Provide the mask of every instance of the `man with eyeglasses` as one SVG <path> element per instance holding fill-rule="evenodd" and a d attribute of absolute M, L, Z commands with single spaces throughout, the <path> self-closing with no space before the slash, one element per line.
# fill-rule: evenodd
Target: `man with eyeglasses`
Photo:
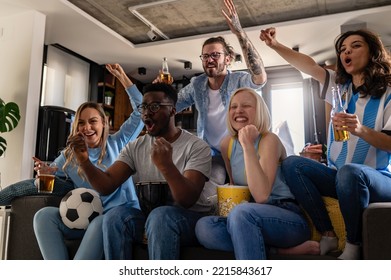
<path fill-rule="evenodd" d="M 107 195 L 111 193 L 132 175 L 135 185 L 139 182 L 167 182 L 169 188 L 168 205 L 155 208 L 149 213 L 148 217 L 139 209 L 120 206 L 113 208 L 104 215 L 103 224 L 103 234 L 104 254 L 106 259 L 132 259 L 132 243 L 141 243 L 143 239 L 144 227 L 148 241 L 148 250 L 150 259 L 179 259 L 180 246 L 184 244 L 188 246 L 198 244 L 194 231 L 196 222 L 206 213 L 196 211 L 199 197 L 206 181 L 210 177 L 211 161 L 210 148 L 204 141 L 190 133 L 175 126 L 175 120 L 177 96 L 176 90 L 170 85 L 159 83 L 145 86 L 142 103 L 137 107 L 148 133 L 127 144 L 120 154 L 117 160 L 104 172 L 90 163 L 84 141 L 81 136 L 79 141 L 74 140 L 71 144 L 78 162 L 90 183 L 101 195 Z"/>
<path fill-rule="evenodd" d="M 178 101 L 176 107 L 178 113 L 194 104 L 198 112 L 197 127 L 197 135 L 208 143 L 211 148 L 212 157 L 212 174 L 209 182 L 206 184 L 205 189 L 201 196 L 204 202 L 204 206 L 208 206 L 210 211 L 213 211 L 214 199 L 216 192 L 216 185 L 225 183 L 226 177 L 225 167 L 220 152 L 220 142 L 227 133 L 226 115 L 231 94 L 237 89 L 243 87 L 249 87 L 259 91 L 267 81 L 267 77 L 261 57 L 241 26 L 238 15 L 232 0 L 224 0 L 225 8 L 222 12 L 233 34 L 237 35 L 246 63 L 248 72 L 244 71 L 239 71 L 231 72 L 228 68 L 235 54 L 232 47 L 227 43 L 223 37 L 213 37 L 206 40 L 203 45 L 200 57 L 203 65 L 204 73 L 191 79 L 190 83 L 179 91 L 178 96 Z M 127 90 L 138 90 L 126 75 L 118 64 L 113 65 L 111 73 L 117 77 Z"/>

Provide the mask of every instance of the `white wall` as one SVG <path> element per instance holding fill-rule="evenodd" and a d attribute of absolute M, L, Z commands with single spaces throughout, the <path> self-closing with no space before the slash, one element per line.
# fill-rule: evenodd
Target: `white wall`
<path fill-rule="evenodd" d="M 23 179 L 32 178 L 33 174 L 33 162 L 31 158 L 35 154 L 36 133 L 39 103 L 45 28 L 46 15 L 33 11 L 24 11 L 12 15 L 0 17 L 0 64 L 1 68 L 0 81 L 0 94 L 2 99 L 6 102 L 15 102 L 19 105 L 21 113 L 21 120 L 17 128 L 10 132 L 1 134 L 7 141 L 8 145 L 4 157 L 0 159 L 1 183 L 3 187 Z"/>

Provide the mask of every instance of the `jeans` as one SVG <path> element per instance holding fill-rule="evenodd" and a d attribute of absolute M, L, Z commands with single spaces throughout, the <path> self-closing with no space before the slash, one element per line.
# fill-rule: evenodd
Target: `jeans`
<path fill-rule="evenodd" d="M 39 194 L 36 187 L 34 183 L 35 179 L 30 179 L 22 181 L 12 184 L 0 191 L 0 205 L 10 205 L 13 199 L 18 197 L 35 195 Z M 69 191 L 74 189 L 73 181 L 55 178 L 54 187 L 52 195 L 58 196 L 62 197 L 66 195 Z"/>
<path fill-rule="evenodd" d="M 197 223 L 196 228 L 196 235 L 200 243 L 206 248 L 227 251 L 234 251 L 236 259 L 245 260 L 267 259 L 267 247 L 288 248 L 302 243 L 310 238 L 310 230 L 306 221 L 300 210 L 299 206 L 291 202 L 276 202 L 275 205 L 268 204 L 248 203 L 239 204 L 231 211 L 227 218 L 216 216 L 209 216 L 201 218 Z"/>
<path fill-rule="evenodd" d="M 104 254 L 106 259 L 111 260 L 132 259 L 132 247 L 133 243 L 141 243 L 143 237 L 145 221 L 145 217 L 141 210 L 135 208 L 131 208 L 123 206 L 118 206 L 111 209 L 104 215 L 103 222 L 103 238 Z"/>
<path fill-rule="evenodd" d="M 180 246 L 189 246 L 199 244 L 195 235 L 195 226 L 197 222 L 204 214 L 174 206 L 163 206 L 154 209 L 148 216 L 146 224 L 146 232 L 148 239 L 148 246 L 149 258 L 155 260 L 172 260 L 179 259 L 180 255 Z"/>
<path fill-rule="evenodd" d="M 86 230 L 74 229 L 68 228 L 62 221 L 59 212 L 59 208 L 55 207 L 46 207 L 41 209 L 35 214 L 33 222 L 34 230 L 42 255 L 45 260 L 65 260 L 69 259 L 68 251 L 64 241 L 64 239 L 83 239 L 74 258 L 76 260 L 98 260 L 103 259 L 103 243 L 102 228 L 103 216 L 101 215 L 97 217 L 91 222 Z"/>
<path fill-rule="evenodd" d="M 104 251 L 106 259 L 132 259 L 132 243 L 140 243 L 143 237 L 144 229 L 148 239 L 148 246 L 149 258 L 157 260 L 175 259 L 179 259 L 180 251 L 180 247 L 190 245 L 198 244 L 194 231 L 195 225 L 197 221 L 203 214 L 175 206 L 161 206 L 152 210 L 145 222 L 144 216 L 140 210 L 132 208 L 118 207 L 112 209 L 104 215 L 103 227 Z"/>
<path fill-rule="evenodd" d="M 282 164 L 282 169 L 285 179 L 293 194 L 311 218 L 316 228 L 319 232 L 332 231 L 333 227 L 322 199 L 322 196 L 326 196 L 338 198 L 341 211 L 345 224 L 348 242 L 352 244 L 361 244 L 362 240 L 362 216 L 364 209 L 368 207 L 369 203 L 376 202 L 387 202 L 391 201 L 391 178 L 372 168 L 365 165 L 357 164 L 347 164 L 343 166 L 337 171 L 313 160 L 297 156 L 291 156 L 284 160 Z"/>

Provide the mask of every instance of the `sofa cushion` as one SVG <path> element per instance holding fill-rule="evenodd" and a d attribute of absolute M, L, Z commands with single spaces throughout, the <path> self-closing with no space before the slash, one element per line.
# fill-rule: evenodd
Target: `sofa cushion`
<path fill-rule="evenodd" d="M 329 197 L 322 197 L 327 210 L 339 242 L 338 245 L 338 250 L 342 251 L 344 249 L 346 240 L 346 234 L 344 221 L 340 209 L 339 204 L 337 199 Z M 320 241 L 322 235 L 317 231 L 308 214 L 306 213 L 307 218 L 310 226 L 311 232 L 311 240 Z"/>

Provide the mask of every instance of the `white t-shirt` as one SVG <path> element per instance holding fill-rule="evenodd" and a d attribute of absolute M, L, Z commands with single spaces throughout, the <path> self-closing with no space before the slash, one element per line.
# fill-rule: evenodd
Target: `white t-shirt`
<path fill-rule="evenodd" d="M 219 90 L 215 90 L 209 89 L 209 105 L 207 117 L 207 121 L 205 127 L 205 137 L 208 142 L 210 146 L 219 151 L 220 151 L 220 143 L 223 138 L 228 134 L 228 131 L 226 121 L 226 111 L 221 98 Z"/>

